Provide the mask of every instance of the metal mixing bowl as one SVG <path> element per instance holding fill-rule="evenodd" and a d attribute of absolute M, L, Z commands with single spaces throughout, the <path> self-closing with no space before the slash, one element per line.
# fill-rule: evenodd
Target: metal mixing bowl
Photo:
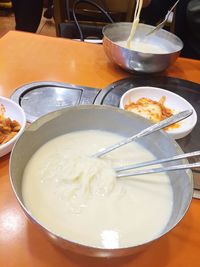
<path fill-rule="evenodd" d="M 105 249 L 94 247 L 90 247 L 67 240 L 49 231 L 46 227 L 36 220 L 25 206 L 23 202 L 22 193 L 22 179 L 24 170 L 31 156 L 45 143 L 55 137 L 71 132 L 80 130 L 95 129 L 104 130 L 120 134 L 126 137 L 133 135 L 151 124 L 149 121 L 133 113 L 116 108 L 105 106 L 83 105 L 64 109 L 50 113 L 42 117 L 33 123 L 24 132 L 16 144 L 12 152 L 10 162 L 10 176 L 12 187 L 17 199 L 27 216 L 49 236 L 53 242 L 69 250 L 88 255 L 105 257 L 112 256 L 122 256 L 137 253 L 141 251 L 159 238 L 168 232 L 181 220 L 188 208 L 192 198 L 193 190 L 192 175 L 191 171 L 179 171 L 169 172 L 169 176 L 173 190 L 173 209 L 169 221 L 159 237 L 147 243 L 138 246 L 115 249 Z M 176 142 L 171 139 L 164 132 L 160 131 L 140 139 L 137 141 L 142 145 L 148 149 L 158 158 L 171 156 L 182 152 Z"/>
<path fill-rule="evenodd" d="M 168 52 L 164 54 L 155 54 L 139 52 L 120 46 L 116 43 L 119 41 L 126 41 L 128 38 L 132 27 L 132 23 L 127 23 L 123 22 L 121 23 L 115 23 L 107 25 L 103 29 L 103 46 L 106 54 L 111 61 L 118 65 L 122 68 L 130 72 L 153 73 L 161 72 L 168 68 L 178 57 L 183 47 L 182 41 L 175 35 L 167 31 L 162 29 L 154 34 L 151 35 L 145 39 L 145 35 L 156 27 L 144 24 L 139 24 L 133 41 L 144 41 L 150 44 L 162 47 Z"/>

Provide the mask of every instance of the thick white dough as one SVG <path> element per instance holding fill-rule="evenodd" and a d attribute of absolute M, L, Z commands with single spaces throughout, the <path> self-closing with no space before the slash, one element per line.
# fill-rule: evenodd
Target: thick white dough
<path fill-rule="evenodd" d="M 58 137 L 45 144 L 32 156 L 25 169 L 23 178 L 22 189 L 23 200 L 25 205 L 31 213 L 41 224 L 54 233 L 65 238 L 85 245 L 108 248 L 117 248 L 137 245 L 151 240 L 159 235 L 166 225 L 171 214 L 173 202 L 172 189 L 167 175 L 163 173 L 129 178 L 116 179 L 113 167 L 154 159 L 154 156 L 148 151 L 138 144 L 134 142 L 109 153 L 101 159 L 90 158 L 91 155 L 97 152 L 100 148 L 108 146 L 117 142 L 124 137 L 112 133 L 94 130 L 71 133 Z"/>

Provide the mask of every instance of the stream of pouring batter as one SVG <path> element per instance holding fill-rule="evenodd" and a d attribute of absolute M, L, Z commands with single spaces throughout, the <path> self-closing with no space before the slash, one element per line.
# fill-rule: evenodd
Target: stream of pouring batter
<path fill-rule="evenodd" d="M 140 15 L 143 4 L 143 0 L 137 0 L 136 5 L 134 16 L 134 18 L 130 34 L 127 40 L 127 48 L 131 49 L 130 48 L 131 44 L 131 40 L 132 40 L 135 34 L 137 27 L 139 23 Z"/>

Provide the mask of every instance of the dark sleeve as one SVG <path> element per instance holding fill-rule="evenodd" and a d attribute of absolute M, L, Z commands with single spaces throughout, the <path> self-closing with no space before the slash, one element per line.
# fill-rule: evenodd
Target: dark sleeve
<path fill-rule="evenodd" d="M 188 5 L 187 8 L 187 15 L 186 13 L 188 24 L 193 35 L 200 40 L 200 0 L 191 0 Z"/>
<path fill-rule="evenodd" d="M 186 19 L 187 23 L 185 31 L 186 35 L 183 41 L 184 41 L 184 47 L 182 55 L 186 57 L 192 57 L 190 58 L 200 59 L 200 0 L 190 0 L 187 6 L 186 15 Z"/>

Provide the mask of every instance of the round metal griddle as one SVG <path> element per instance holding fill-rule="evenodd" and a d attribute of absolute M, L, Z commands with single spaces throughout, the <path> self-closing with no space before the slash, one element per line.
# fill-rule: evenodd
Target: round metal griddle
<path fill-rule="evenodd" d="M 27 121 L 31 122 L 43 115 L 47 113 L 64 107 L 82 104 L 88 104 L 109 105 L 118 107 L 122 95 L 129 89 L 140 86 L 151 86 L 163 88 L 173 92 L 183 97 L 192 104 L 198 115 L 200 115 L 200 85 L 192 82 L 168 77 L 157 76 L 147 76 L 143 75 L 141 76 L 132 76 L 132 77 L 120 80 L 111 84 L 103 90 L 97 88 L 93 88 L 57 82 L 36 82 L 25 85 L 19 88 L 12 94 L 11 99 L 18 103 L 24 110 L 26 114 Z M 200 134 L 200 123 L 198 119 L 197 125 L 190 135 L 179 140 L 178 141 L 185 152 L 200 149 L 200 144 L 199 140 Z"/>

